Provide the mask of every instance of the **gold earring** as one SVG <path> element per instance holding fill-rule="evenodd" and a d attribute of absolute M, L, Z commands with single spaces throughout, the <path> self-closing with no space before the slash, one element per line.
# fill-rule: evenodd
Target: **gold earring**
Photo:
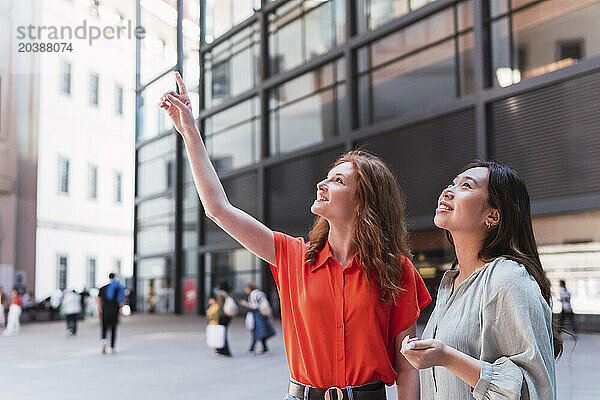
<path fill-rule="evenodd" d="M 487 228 L 490 229 L 492 226 L 490 222 L 488 221 L 486 221 Z"/>

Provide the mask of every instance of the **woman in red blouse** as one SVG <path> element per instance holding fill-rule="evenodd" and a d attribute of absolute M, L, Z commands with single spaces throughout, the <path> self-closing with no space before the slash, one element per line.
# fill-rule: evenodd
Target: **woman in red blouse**
<path fill-rule="evenodd" d="M 316 198 L 310 210 L 318 217 L 309 235 L 310 242 L 273 231 L 249 215 L 230 204 L 210 160 L 194 121 L 185 87 L 180 76 L 175 74 L 181 94 L 167 92 L 160 102 L 184 140 L 198 193 L 207 215 L 247 249 L 270 264 L 279 291 L 284 339 L 291 378 L 286 399 L 386 399 L 384 384 L 398 383 L 398 397 L 404 399 L 418 399 L 419 375 L 399 352 L 402 338 L 416 333 L 415 323 L 421 310 L 432 300 L 422 280 L 408 258 L 409 252 L 404 217 L 404 206 L 398 185 L 386 165 L 377 157 L 361 151 L 348 152 L 337 160 L 325 179 L 317 184 Z"/>

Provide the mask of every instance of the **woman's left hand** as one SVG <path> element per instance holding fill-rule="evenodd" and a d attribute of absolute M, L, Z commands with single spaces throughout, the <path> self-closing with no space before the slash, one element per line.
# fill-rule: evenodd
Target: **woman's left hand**
<path fill-rule="evenodd" d="M 436 339 L 429 339 L 419 340 L 415 338 L 410 339 L 408 335 L 402 341 L 401 353 L 415 369 L 423 369 L 435 366 L 446 366 L 448 359 L 448 347 L 442 342 Z"/>

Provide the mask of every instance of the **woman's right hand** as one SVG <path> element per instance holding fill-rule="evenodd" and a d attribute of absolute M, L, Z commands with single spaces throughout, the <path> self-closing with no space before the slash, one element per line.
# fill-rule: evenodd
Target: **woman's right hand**
<path fill-rule="evenodd" d="M 178 132 L 179 132 L 183 135 L 189 132 L 193 132 L 195 128 L 195 123 L 191 107 L 191 103 L 185 85 L 179 72 L 175 72 L 175 77 L 180 94 L 173 91 L 166 92 L 161 98 L 160 105 L 167 113 Z"/>

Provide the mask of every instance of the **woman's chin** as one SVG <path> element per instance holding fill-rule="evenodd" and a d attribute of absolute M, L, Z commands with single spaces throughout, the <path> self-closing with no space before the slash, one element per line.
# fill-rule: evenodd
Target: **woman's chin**
<path fill-rule="evenodd" d="M 315 204 L 313 204 L 310 209 L 311 213 L 318 216 L 321 216 L 318 209 L 318 205 L 317 207 Z"/>
<path fill-rule="evenodd" d="M 445 224 L 444 218 L 440 217 L 439 215 L 435 215 L 433 219 L 433 222 L 435 226 L 441 229 L 448 229 L 447 226 L 446 222 Z"/>

